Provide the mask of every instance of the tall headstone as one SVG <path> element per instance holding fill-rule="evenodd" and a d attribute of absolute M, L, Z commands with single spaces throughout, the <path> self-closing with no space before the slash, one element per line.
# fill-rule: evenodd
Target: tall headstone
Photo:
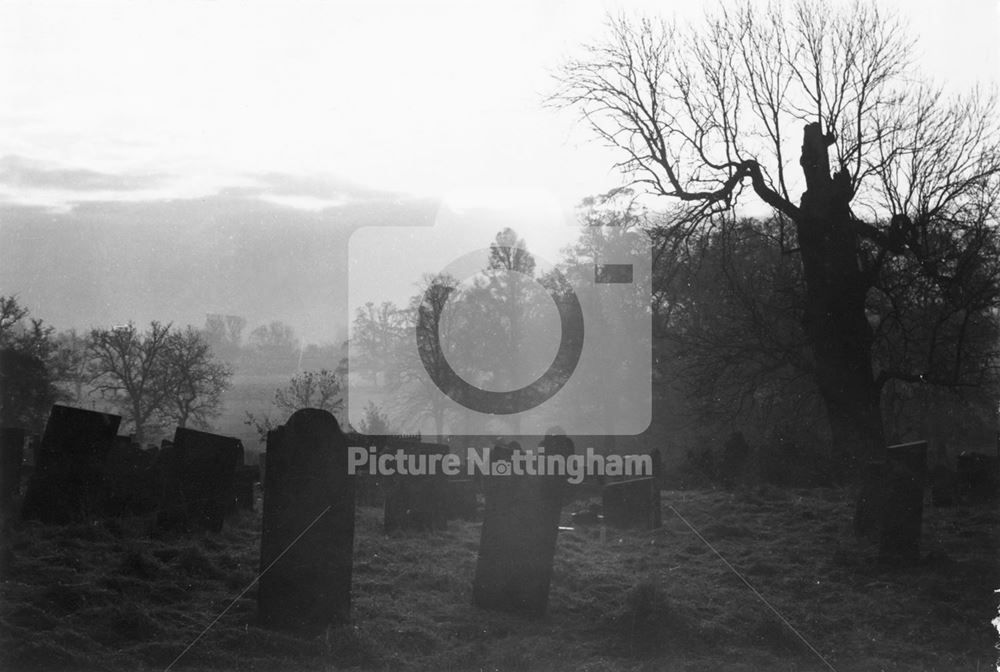
<path fill-rule="evenodd" d="M 914 564 L 919 561 L 924 489 L 927 473 L 927 443 L 922 441 L 888 447 L 886 453 L 885 486 L 879 552 L 879 561 L 888 564 Z"/>
<path fill-rule="evenodd" d="M 553 561 L 566 476 L 492 475 L 485 479 L 486 502 L 478 558 L 473 587 L 473 603 L 480 608 L 511 612 L 530 617 L 541 617 L 547 608 Z M 543 442 L 547 454 L 568 456 L 575 451 L 572 442 L 568 437 L 550 432 Z M 491 451 L 491 464 L 503 460 L 505 451 Z M 497 474 L 496 469 L 491 467 L 491 474 Z"/>
<path fill-rule="evenodd" d="M 3 428 L 0 432 L 0 510 L 5 512 L 9 511 L 20 489 L 21 469 L 24 456 L 24 449 L 25 431 L 20 428 Z"/>
<path fill-rule="evenodd" d="M 641 478 L 609 483 L 603 488 L 603 511 L 605 524 L 612 527 L 625 528 L 656 529 L 662 525 L 660 491 L 654 478 Z"/>
<path fill-rule="evenodd" d="M 258 605 L 260 620 L 266 627 L 307 632 L 319 632 L 329 625 L 347 622 L 350 615 L 355 503 L 354 477 L 348 473 L 348 442 L 334 416 L 325 410 L 303 409 L 293 414 L 285 424 L 268 433 L 265 474 Z"/>
<path fill-rule="evenodd" d="M 388 533 L 394 530 L 425 531 L 443 530 L 447 528 L 448 483 L 439 463 L 434 474 L 409 475 L 395 474 L 382 479 L 385 483 L 384 514 L 384 531 Z M 415 442 L 390 442 L 386 448 L 389 452 L 401 451 L 406 458 L 427 459 L 432 455 L 448 455 L 449 449 L 446 445 Z"/>
<path fill-rule="evenodd" d="M 51 410 L 42 439 L 35 456 L 36 462 L 22 507 L 22 517 L 26 520 L 38 520 L 45 523 L 62 524 L 80 520 L 96 512 L 102 491 L 102 473 L 103 461 L 116 435 L 121 420 L 119 416 L 54 404 Z"/>
<path fill-rule="evenodd" d="M 160 463 L 163 475 L 163 487 L 157 524 L 161 529 L 184 531 L 202 530 L 220 532 L 227 512 L 235 498 L 235 480 L 237 466 L 243 462 L 243 446 L 239 439 L 178 427 L 175 432 L 172 446 L 165 446 L 160 453 Z"/>

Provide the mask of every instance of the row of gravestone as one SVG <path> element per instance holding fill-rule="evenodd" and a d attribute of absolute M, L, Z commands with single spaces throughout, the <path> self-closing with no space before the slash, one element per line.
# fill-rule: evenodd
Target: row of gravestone
<path fill-rule="evenodd" d="M 998 436 L 998 456 L 992 456 L 981 452 L 965 451 L 956 456 L 954 470 L 941 462 L 929 471 L 928 477 L 931 487 L 931 502 L 934 507 L 948 507 L 961 504 L 974 506 L 993 503 L 1000 498 L 1000 436 Z"/>
<path fill-rule="evenodd" d="M 98 517 L 156 513 L 157 527 L 172 530 L 221 530 L 224 516 L 236 508 L 253 509 L 255 482 L 259 481 L 259 466 L 243 464 L 244 452 L 240 440 L 181 427 L 176 429 L 173 441 L 164 441 L 161 449 L 142 449 L 127 437 L 116 436 L 121 416 L 58 405 L 51 410 L 43 435 L 35 450 L 34 464 L 20 510 L 21 518 L 51 524 L 63 524 Z M 0 499 L 6 513 L 19 493 L 24 447 L 23 430 L 4 428 L 0 445 Z"/>
<path fill-rule="evenodd" d="M 1000 460 L 986 455 L 964 453 L 958 457 L 958 477 L 949 477 L 943 485 L 938 474 L 928 472 L 928 444 L 924 441 L 888 446 L 884 460 L 871 461 L 866 464 L 859 495 L 855 526 L 856 535 L 875 541 L 879 547 L 879 562 L 892 565 L 911 565 L 919 562 L 924 499 L 927 484 L 931 485 L 931 502 L 934 507 L 953 505 L 961 499 L 967 503 L 978 504 L 996 500 L 1000 486 Z"/>
<path fill-rule="evenodd" d="M 438 473 L 415 478 L 399 475 L 381 476 L 360 470 L 355 477 L 355 499 L 358 504 L 384 506 L 384 531 L 388 533 L 396 530 L 429 531 L 446 529 L 447 521 L 455 519 L 475 520 L 479 517 L 478 502 L 479 482 L 472 478 L 457 478 Z M 654 529 L 662 525 L 659 481 L 656 477 L 660 472 L 659 451 L 652 451 L 652 477 L 631 479 L 607 483 L 603 488 L 604 523 L 612 527 Z M 375 437 L 376 456 L 399 451 L 406 455 L 449 455 L 450 449 L 447 445 L 427 443 L 414 439 Z M 496 445 L 491 452 L 491 461 L 509 460 L 512 452 L 521 449 L 515 441 L 508 445 Z M 370 441 L 370 437 L 354 434 L 347 437 L 352 446 L 358 441 Z"/>
<path fill-rule="evenodd" d="M 292 415 L 286 424 L 269 433 L 267 443 L 258 602 L 260 622 L 274 628 L 315 631 L 349 619 L 357 476 L 348 472 L 348 438 L 342 433 L 335 418 L 326 411 L 305 408 Z M 563 476 L 491 476 L 484 479 L 485 505 L 478 558 L 473 583 L 473 602 L 479 607 L 539 616 L 546 609 L 565 481 Z M 443 506 L 436 494 L 447 481 L 428 477 L 392 477 L 385 486 L 386 526 L 433 528 Z M 571 455 L 574 444 L 565 436 L 549 435 L 542 442 L 548 454 Z M 444 451 L 446 446 L 413 443 L 397 447 L 407 451 Z M 475 498 L 475 491 L 468 482 L 457 481 L 463 499 Z M 490 455 L 492 463 L 505 458 L 501 451 Z"/>

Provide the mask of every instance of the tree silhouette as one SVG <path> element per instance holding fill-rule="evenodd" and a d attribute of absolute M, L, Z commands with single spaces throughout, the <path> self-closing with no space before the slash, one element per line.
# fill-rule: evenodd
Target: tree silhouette
<path fill-rule="evenodd" d="M 577 110 L 592 130 L 623 155 L 618 165 L 653 194 L 672 197 L 680 209 L 662 235 L 682 239 L 727 213 L 751 193 L 791 225 L 781 252 L 796 256 L 804 278 L 805 302 L 801 320 L 838 458 L 845 466 L 884 454 L 879 384 L 894 377 L 931 378 L 932 371 L 875 370 L 869 296 L 887 267 L 905 262 L 944 292 L 966 287 L 996 307 L 996 212 L 1000 178 L 1000 146 L 996 123 L 996 99 L 975 94 L 948 101 L 932 87 L 915 85 L 906 72 L 912 47 L 898 24 L 870 4 L 839 10 L 804 0 L 787 12 L 782 7 L 722 9 L 699 30 L 647 19 L 634 23 L 621 18 L 610 21 L 608 40 L 589 47 L 587 57 L 566 64 L 553 104 Z"/>

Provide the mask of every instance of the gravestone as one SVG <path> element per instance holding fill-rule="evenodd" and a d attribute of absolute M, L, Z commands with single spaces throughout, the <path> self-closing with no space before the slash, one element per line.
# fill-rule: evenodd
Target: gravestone
<path fill-rule="evenodd" d="M 21 513 L 24 520 L 38 520 L 44 523 L 63 524 L 81 520 L 96 512 L 102 492 L 102 473 L 103 461 L 116 435 L 121 420 L 119 416 L 54 404 L 51 410 L 42 439 L 35 454 L 36 464 L 27 488 Z"/>
<path fill-rule="evenodd" d="M 293 414 L 285 424 L 268 433 L 265 474 L 258 605 L 260 620 L 266 627 L 316 633 L 330 625 L 348 622 L 350 614 L 355 502 L 354 477 L 348 473 L 348 442 L 334 416 L 325 410 L 303 409 Z"/>
<path fill-rule="evenodd" d="M 451 520 L 456 519 L 468 521 L 476 520 L 478 513 L 477 486 L 475 480 L 469 479 L 450 478 L 446 482 L 446 519 Z"/>
<path fill-rule="evenodd" d="M 4 512 L 9 511 L 20 490 L 21 469 L 24 456 L 24 449 L 25 431 L 20 428 L 3 428 L 0 432 L 0 509 Z"/>
<path fill-rule="evenodd" d="M 660 450 L 655 448 L 650 451 L 649 455 L 651 459 L 651 477 L 655 479 L 657 489 L 663 489 L 664 475 L 662 456 Z"/>
<path fill-rule="evenodd" d="M 384 478 L 377 474 L 368 472 L 367 470 L 360 470 L 355 474 L 356 482 L 356 499 L 358 505 L 376 507 L 384 507 L 385 503 L 385 489 Z"/>
<path fill-rule="evenodd" d="M 214 532 L 221 532 L 225 515 L 235 497 L 235 481 L 236 469 L 243 459 L 243 447 L 240 439 L 178 427 L 171 445 L 162 448 L 158 462 L 163 474 L 163 487 L 156 525 L 161 529 L 179 531 L 204 530 Z"/>
<path fill-rule="evenodd" d="M 958 487 L 960 497 L 963 502 L 974 505 L 984 504 L 994 501 L 1000 493 L 1000 478 L 998 478 L 998 458 L 980 452 L 962 452 L 956 459 Z"/>
<path fill-rule="evenodd" d="M 885 495 L 886 462 L 872 460 L 865 463 L 861 477 L 860 489 L 856 505 L 854 519 L 854 531 L 856 536 L 874 542 L 878 541 Z"/>
<path fill-rule="evenodd" d="M 409 475 L 395 474 L 384 478 L 384 532 L 388 533 L 394 530 L 431 531 L 447 529 L 448 482 L 438 463 L 435 474 Z M 447 445 L 413 442 L 390 442 L 385 449 L 390 452 L 401 450 L 405 456 L 447 455 L 450 451 Z"/>
<path fill-rule="evenodd" d="M 641 478 L 609 483 L 603 488 L 603 514 L 605 524 L 618 528 L 656 529 L 662 526 L 660 494 L 655 478 Z"/>
<path fill-rule="evenodd" d="M 885 491 L 883 500 L 879 555 L 880 562 L 894 565 L 918 563 L 919 559 L 924 491 L 927 472 L 927 442 L 920 442 L 890 446 L 886 450 Z"/>
<path fill-rule="evenodd" d="M 565 476 L 492 475 L 485 478 L 486 503 L 473 589 L 473 604 L 480 608 L 511 612 L 530 617 L 541 617 L 546 611 L 552 572 L 552 565 L 566 480 Z M 550 432 L 543 442 L 547 454 L 568 456 L 574 452 L 573 442 L 567 437 Z M 505 459 L 510 455 L 509 451 L 490 452 L 491 464 Z"/>
<path fill-rule="evenodd" d="M 101 514 L 107 516 L 119 516 L 127 514 L 143 514 L 153 512 L 159 504 L 162 480 L 156 467 L 158 452 L 155 448 L 143 450 L 128 437 L 116 436 L 105 457 L 102 466 L 102 481 L 103 485 L 100 509 Z"/>

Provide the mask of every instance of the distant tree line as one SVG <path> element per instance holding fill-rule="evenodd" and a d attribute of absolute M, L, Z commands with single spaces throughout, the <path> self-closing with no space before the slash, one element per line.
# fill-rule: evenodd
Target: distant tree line
<path fill-rule="evenodd" d="M 202 332 L 189 326 L 183 329 L 154 321 L 144 332 L 132 324 L 106 328 L 95 328 L 83 336 L 72 330 L 58 333 L 40 319 L 30 318 L 28 309 L 14 296 L 1 296 L 0 304 L 0 387 L 2 394 L 0 417 L 3 426 L 22 427 L 33 432 L 41 432 L 51 405 L 60 402 L 100 408 L 120 413 L 140 444 L 148 439 L 150 434 L 167 425 L 208 427 L 210 420 L 219 414 L 224 391 L 228 388 L 233 371 L 230 365 L 219 360 Z"/>
<path fill-rule="evenodd" d="M 281 321 L 275 321 L 256 327 L 246 334 L 247 320 L 241 316 L 209 314 L 202 334 L 218 358 L 232 366 L 243 375 L 291 375 L 304 370 L 316 371 L 336 368 L 343 357 L 343 338 L 338 339 L 336 334 L 330 343 L 321 345 L 303 342 L 291 326 Z"/>

